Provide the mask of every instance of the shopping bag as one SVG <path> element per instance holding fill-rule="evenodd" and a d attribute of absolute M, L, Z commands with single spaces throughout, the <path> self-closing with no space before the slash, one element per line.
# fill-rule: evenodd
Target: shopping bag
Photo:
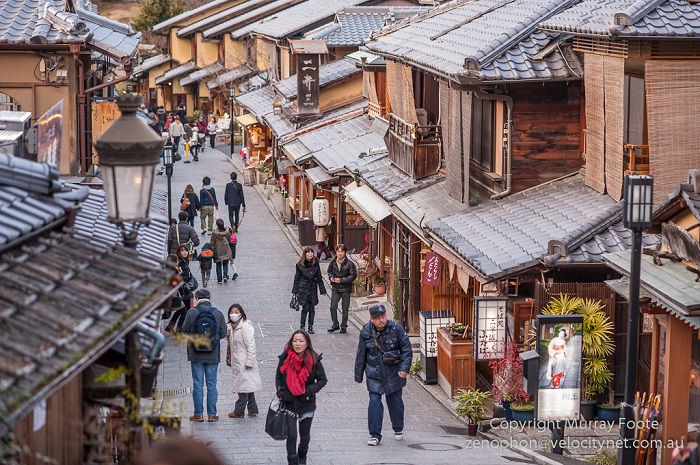
<path fill-rule="evenodd" d="M 286 440 L 288 436 L 288 424 L 287 419 L 289 415 L 294 416 L 296 415 L 286 410 L 281 407 L 281 403 L 276 395 L 275 395 L 272 400 L 269 407 L 266 419 L 265 428 L 265 432 L 271 437 L 276 440 Z"/>

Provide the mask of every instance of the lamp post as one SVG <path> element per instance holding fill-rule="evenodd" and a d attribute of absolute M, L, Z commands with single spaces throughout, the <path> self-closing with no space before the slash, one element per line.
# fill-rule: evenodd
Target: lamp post
<path fill-rule="evenodd" d="M 635 402 L 637 379 L 638 347 L 639 331 L 639 302 L 642 247 L 642 231 L 651 226 L 651 220 L 653 204 L 653 177 L 644 175 L 625 175 L 623 191 L 624 202 L 623 223 L 626 228 L 630 229 L 633 235 L 633 241 L 631 259 L 628 316 L 628 331 L 626 361 L 625 392 L 625 401 L 622 407 L 622 413 L 625 419 L 620 431 L 620 436 L 623 441 L 623 445 L 618 452 L 618 465 L 634 464 L 636 451 L 633 440 L 635 432 L 634 424 L 635 420 L 633 406 Z"/>
<path fill-rule="evenodd" d="M 165 167 L 165 171 L 167 178 L 167 195 L 168 215 L 168 219 L 173 218 L 172 213 L 172 201 L 171 180 L 173 173 L 173 159 L 172 146 L 169 141 L 163 148 L 163 164 Z"/>
<path fill-rule="evenodd" d="M 148 223 L 153 187 L 155 168 L 159 161 L 163 146 L 163 140 L 142 120 L 135 115 L 141 103 L 141 97 L 131 93 L 125 93 L 118 98 L 117 103 L 122 115 L 96 140 L 95 146 L 100 158 L 100 163 L 103 173 L 104 187 L 108 210 L 108 220 L 115 223 L 121 229 L 124 245 L 135 248 L 138 243 L 138 230 L 144 224 Z"/>
<path fill-rule="evenodd" d="M 234 154 L 234 129 L 233 118 L 234 118 L 233 114 L 234 106 L 233 104 L 235 96 L 235 88 L 232 84 L 229 89 L 230 103 L 230 153 L 232 158 Z"/>

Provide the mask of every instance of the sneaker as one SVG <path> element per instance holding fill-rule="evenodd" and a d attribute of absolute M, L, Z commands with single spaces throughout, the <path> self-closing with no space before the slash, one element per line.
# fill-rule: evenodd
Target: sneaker
<path fill-rule="evenodd" d="M 376 446 L 378 445 L 380 441 L 378 438 L 374 437 L 370 437 L 370 438 L 367 443 L 368 446 Z"/>
<path fill-rule="evenodd" d="M 222 284 L 222 281 L 217 281 L 218 284 Z"/>
<path fill-rule="evenodd" d="M 206 282 L 208 281 L 204 281 L 203 283 L 203 287 L 206 288 L 208 283 Z"/>
<path fill-rule="evenodd" d="M 207 234 L 212 235 L 212 230 L 208 230 Z"/>
<path fill-rule="evenodd" d="M 348 332 L 347 331 L 345 328 L 341 328 L 339 332 L 340 334 L 344 334 Z"/>
<path fill-rule="evenodd" d="M 236 280 L 238 276 L 238 273 L 234 273 L 232 277 L 232 280 Z"/>
<path fill-rule="evenodd" d="M 398 441 L 402 441 L 403 439 L 403 431 L 399 431 L 401 432 L 394 432 L 394 439 Z"/>
<path fill-rule="evenodd" d="M 233 412 L 230 412 L 228 415 L 229 418 L 237 418 L 235 419 L 245 418 L 241 415 L 242 416 L 237 415 Z"/>
<path fill-rule="evenodd" d="M 203 422 L 204 420 L 203 416 L 201 415 L 193 415 L 188 419 L 192 422 Z"/>
<path fill-rule="evenodd" d="M 223 280 L 224 283 L 227 283 L 229 278 L 228 277 L 224 277 Z"/>
<path fill-rule="evenodd" d="M 215 422 L 219 420 L 219 416 L 218 415 L 208 416 L 208 422 Z"/>

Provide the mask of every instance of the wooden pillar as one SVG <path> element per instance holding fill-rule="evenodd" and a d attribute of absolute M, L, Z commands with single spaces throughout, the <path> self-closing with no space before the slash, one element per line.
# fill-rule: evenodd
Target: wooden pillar
<path fill-rule="evenodd" d="M 669 465 L 673 463 L 671 456 L 673 448 L 666 447 L 670 441 L 679 441 L 681 437 L 687 435 L 688 423 L 690 387 L 689 382 L 691 362 L 692 339 L 693 333 L 692 328 L 687 324 L 673 315 L 669 314 L 666 327 L 666 348 L 664 364 L 665 368 L 664 381 L 665 392 L 663 398 L 663 432 L 662 436 L 664 447 L 662 455 L 662 465 Z"/>
<path fill-rule="evenodd" d="M 656 316 L 653 317 L 652 332 L 651 357 L 650 365 L 651 367 L 649 389 L 649 393 L 654 393 L 658 392 L 659 384 L 659 373 L 660 353 L 659 334 L 660 325 Z"/>

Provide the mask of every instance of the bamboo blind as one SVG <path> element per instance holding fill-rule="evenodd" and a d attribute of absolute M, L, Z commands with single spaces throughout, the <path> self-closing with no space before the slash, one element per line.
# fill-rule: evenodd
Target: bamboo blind
<path fill-rule="evenodd" d="M 605 193 L 605 120 L 604 89 L 604 71 L 603 57 L 586 53 L 584 61 L 586 72 L 585 87 L 586 101 L 585 99 L 587 128 L 586 137 L 586 184 L 601 193 Z"/>
<path fill-rule="evenodd" d="M 379 101 L 377 91 L 376 80 L 376 76 L 374 72 L 363 72 L 363 95 L 368 98 L 369 102 L 374 104 L 379 105 Z"/>
<path fill-rule="evenodd" d="M 469 167 L 468 158 L 465 163 L 460 129 L 465 128 L 465 133 L 469 133 L 471 110 L 471 97 L 465 93 L 450 88 L 446 82 L 440 82 L 439 92 L 440 98 L 440 118 L 443 134 L 443 150 L 447 174 L 446 183 L 448 194 L 452 197 L 460 201 L 468 200 L 469 190 L 468 186 L 469 174 Z M 465 112 L 464 107 L 468 105 L 468 120 L 463 122 L 459 115 L 461 110 L 463 118 Z"/>
<path fill-rule="evenodd" d="M 610 56 L 603 57 L 604 73 L 605 139 L 605 183 L 607 193 L 614 199 L 618 201 L 622 198 L 622 187 L 624 168 L 624 59 Z"/>
<path fill-rule="evenodd" d="M 654 176 L 654 202 L 658 202 L 673 191 L 678 183 L 686 181 L 688 170 L 700 166 L 700 88 L 700 62 L 687 60 L 659 61 L 651 60 L 646 62 L 645 85 L 646 90 L 650 165 L 650 171 Z"/>
<path fill-rule="evenodd" d="M 413 124 L 418 123 L 413 92 L 413 86 L 412 69 L 408 66 L 389 60 L 386 65 L 387 78 L 389 95 L 393 112 L 406 123 Z"/>

